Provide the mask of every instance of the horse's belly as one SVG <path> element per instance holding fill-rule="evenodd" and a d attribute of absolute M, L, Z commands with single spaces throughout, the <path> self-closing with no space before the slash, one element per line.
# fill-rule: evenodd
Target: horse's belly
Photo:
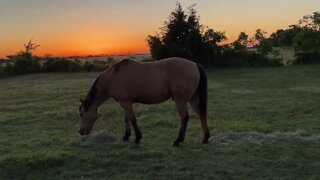
<path fill-rule="evenodd" d="M 141 95 L 139 95 L 135 97 L 133 97 L 133 102 L 141 103 L 146 104 L 155 104 L 160 103 L 165 101 L 171 97 L 170 93 L 158 93 L 154 92 L 152 93 L 148 93 Z"/>

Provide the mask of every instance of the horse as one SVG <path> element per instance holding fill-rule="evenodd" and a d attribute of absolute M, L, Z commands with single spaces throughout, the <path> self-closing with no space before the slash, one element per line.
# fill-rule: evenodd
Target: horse
<path fill-rule="evenodd" d="M 175 102 L 178 113 L 180 117 L 180 128 L 178 136 L 172 144 L 173 146 L 177 146 L 184 141 L 186 129 L 189 118 L 188 107 L 188 102 L 199 117 L 201 126 L 202 141 L 203 145 L 207 143 L 210 135 L 207 123 L 207 76 L 204 67 L 189 60 L 182 58 L 174 57 L 152 62 L 138 62 L 133 60 L 125 59 L 112 65 L 110 68 L 108 68 L 97 77 L 84 99 L 80 99 L 81 103 L 79 108 L 80 122 L 80 128 L 79 132 L 81 136 L 90 134 L 92 128 L 98 116 L 97 111 L 100 105 L 111 98 L 115 100 L 123 108 L 125 116 L 125 132 L 123 138 L 124 141 L 128 141 L 131 134 L 130 123 L 133 127 L 135 132 L 135 143 L 139 144 L 142 136 L 132 105 L 134 103 L 151 104 L 155 104 L 163 102 L 171 98 Z"/>

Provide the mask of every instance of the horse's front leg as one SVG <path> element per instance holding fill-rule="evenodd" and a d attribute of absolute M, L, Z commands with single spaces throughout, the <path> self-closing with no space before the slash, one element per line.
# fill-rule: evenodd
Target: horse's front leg
<path fill-rule="evenodd" d="M 130 102 L 121 102 L 120 104 L 121 106 L 124 110 L 125 114 L 126 130 L 125 135 L 123 139 L 126 140 L 128 140 L 130 135 L 130 121 L 135 131 L 136 139 L 135 138 L 135 143 L 138 144 L 140 143 L 140 139 L 142 138 L 142 134 L 138 126 L 136 118 L 132 107 L 132 103 Z"/>
<path fill-rule="evenodd" d="M 125 130 L 125 134 L 123 138 L 124 141 L 128 141 L 131 134 L 130 121 L 130 119 L 126 117 L 125 118 L 125 123 L 126 129 Z"/>

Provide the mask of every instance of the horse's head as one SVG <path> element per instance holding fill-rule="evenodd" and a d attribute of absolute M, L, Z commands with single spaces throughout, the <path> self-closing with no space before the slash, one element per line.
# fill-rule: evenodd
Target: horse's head
<path fill-rule="evenodd" d="M 80 121 L 80 127 L 79 132 L 81 136 L 90 134 L 92 128 L 94 123 L 98 117 L 97 111 L 93 110 L 91 109 L 93 108 L 86 108 L 86 105 L 84 101 L 80 99 L 81 103 L 79 109 Z"/>

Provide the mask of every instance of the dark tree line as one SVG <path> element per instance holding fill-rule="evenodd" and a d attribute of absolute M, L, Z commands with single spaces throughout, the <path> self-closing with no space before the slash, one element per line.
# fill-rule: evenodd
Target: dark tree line
<path fill-rule="evenodd" d="M 307 15 L 300 19 L 298 25 L 292 25 L 287 29 L 280 29 L 270 35 L 270 40 L 273 46 L 278 47 L 294 47 L 296 54 L 296 63 L 320 63 L 320 12 L 315 12 L 311 15 Z"/>
<path fill-rule="evenodd" d="M 270 37 L 266 37 L 266 32 L 261 29 L 257 29 L 253 37 L 250 38 L 245 32 L 241 32 L 236 40 L 229 44 L 221 45 L 221 43 L 227 39 L 224 32 L 214 30 L 204 25 L 200 24 L 199 17 L 195 9 L 195 5 L 189 7 L 187 11 L 183 10 L 180 3 L 177 3 L 176 9 L 172 12 L 162 28 L 160 34 L 148 36 L 147 40 L 151 53 L 152 59 L 157 60 L 174 56 L 186 58 L 205 65 L 224 66 L 254 66 L 277 65 L 281 65 L 283 59 L 277 59 L 277 57 L 271 57 L 270 54 L 277 54 L 273 47 L 293 47 L 296 52 L 297 59 L 313 58 L 312 62 L 317 59 L 319 53 L 320 43 L 319 33 L 320 29 L 320 12 L 315 12 L 311 15 L 304 16 L 297 25 L 292 25 L 287 29 L 280 29 L 270 35 Z M 302 53 L 305 57 L 301 57 Z M 248 49 L 254 49 L 254 51 Z"/>
<path fill-rule="evenodd" d="M 228 45 L 222 45 L 222 42 L 226 40 L 225 32 L 215 30 L 204 25 L 200 24 L 200 19 L 194 5 L 188 8 L 187 11 L 183 10 L 180 3 L 177 3 L 176 9 L 172 12 L 162 28 L 160 34 L 148 36 L 147 41 L 149 46 L 152 59 L 157 60 L 170 57 L 183 57 L 206 66 L 210 65 L 226 67 L 235 66 L 250 66 L 273 65 L 265 56 L 272 50 L 270 43 L 266 40 L 264 30 L 258 29 L 253 39 L 248 40 L 248 35 L 243 32 L 241 33 L 236 41 Z M 257 52 L 253 51 L 247 51 L 249 43 L 253 43 L 257 50 Z"/>

